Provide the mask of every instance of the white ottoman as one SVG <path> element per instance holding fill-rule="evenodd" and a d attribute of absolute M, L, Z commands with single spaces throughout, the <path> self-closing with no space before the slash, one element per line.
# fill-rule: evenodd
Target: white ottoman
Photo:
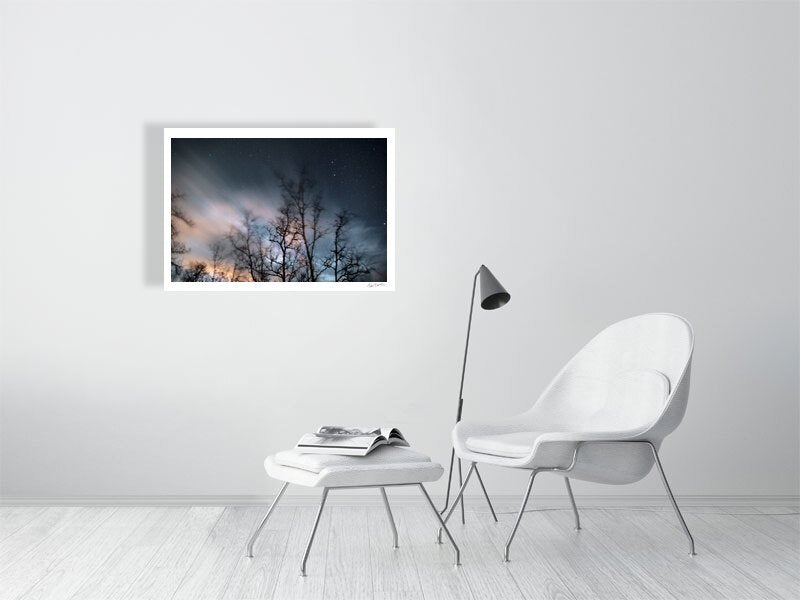
<path fill-rule="evenodd" d="M 289 484 L 322 488 L 322 497 L 303 557 L 301 565 L 301 575 L 306 576 L 306 564 L 323 509 L 330 489 L 379 487 L 393 534 L 393 547 L 397 548 L 397 531 L 385 491 L 385 487 L 417 485 L 431 508 L 440 526 L 446 534 L 455 551 L 455 565 L 460 565 L 460 551 L 422 484 L 438 480 L 444 472 L 440 464 L 432 462 L 428 456 L 405 447 L 381 446 L 365 457 L 360 457 L 301 453 L 293 450 L 280 452 L 267 458 L 264 464 L 268 475 L 284 483 L 264 518 L 249 540 L 247 547 L 247 556 L 252 558 L 254 543 Z"/>

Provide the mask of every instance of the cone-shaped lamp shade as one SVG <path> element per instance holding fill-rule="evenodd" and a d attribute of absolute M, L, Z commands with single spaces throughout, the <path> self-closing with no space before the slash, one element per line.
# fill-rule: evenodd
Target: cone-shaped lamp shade
<path fill-rule="evenodd" d="M 481 307 L 486 310 L 493 310 L 504 306 L 510 299 L 510 295 L 491 272 L 485 265 L 481 265 L 480 270 L 480 285 Z"/>

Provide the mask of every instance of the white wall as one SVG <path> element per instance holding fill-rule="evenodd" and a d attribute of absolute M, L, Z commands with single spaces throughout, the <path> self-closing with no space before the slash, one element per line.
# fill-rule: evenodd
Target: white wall
<path fill-rule="evenodd" d="M 92 495 L 259 495 L 275 491 L 260 467 L 266 453 L 292 445 L 300 433 L 324 422 L 397 423 L 417 447 L 445 462 L 455 407 L 471 273 L 484 261 L 508 287 L 513 299 L 503 311 L 477 312 L 465 399 L 468 418 L 514 413 L 528 406 L 564 361 L 597 331 L 614 320 L 649 311 L 678 312 L 693 321 L 697 338 L 690 405 L 684 424 L 664 445 L 663 458 L 678 494 L 798 494 L 798 4 L 792 3 L 525 4 L 227 3 L 208 4 L 4 2 L 2 12 L 2 155 L 2 492 L 9 497 Z M 162 126 L 395 126 L 397 133 L 397 292 L 388 294 L 171 294 L 161 291 Z M 519 493 L 525 475 L 486 470 L 485 479 L 495 493 Z M 628 489 L 577 484 L 578 493 L 659 493 L 660 485 L 653 475 Z M 542 477 L 536 491 L 562 494 L 560 482 Z"/>

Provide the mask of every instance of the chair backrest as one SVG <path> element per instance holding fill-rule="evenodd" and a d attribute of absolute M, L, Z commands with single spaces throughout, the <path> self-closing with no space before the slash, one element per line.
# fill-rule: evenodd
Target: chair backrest
<path fill-rule="evenodd" d="M 676 315 L 657 313 L 633 317 L 611 325 L 600 333 L 575 355 L 556 377 L 529 412 L 556 429 L 592 431 L 641 430 L 640 438 L 658 443 L 680 423 L 684 415 L 688 399 L 690 368 L 693 349 L 693 331 L 688 321 Z"/>

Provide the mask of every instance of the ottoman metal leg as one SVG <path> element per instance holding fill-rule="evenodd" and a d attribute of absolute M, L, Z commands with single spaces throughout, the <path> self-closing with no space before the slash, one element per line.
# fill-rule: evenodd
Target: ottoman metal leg
<path fill-rule="evenodd" d="M 311 532 L 307 544 L 303 557 L 301 567 L 301 576 L 306 577 L 306 565 L 308 558 L 323 510 L 329 490 L 327 487 L 323 489 L 321 500 Z"/>
<path fill-rule="evenodd" d="M 398 542 L 398 534 L 395 523 L 389 503 L 387 495 L 384 487 L 380 487 L 380 490 L 387 515 L 392 530 L 393 538 L 393 548 L 396 549 L 399 547 Z"/>
<path fill-rule="evenodd" d="M 443 521 L 442 520 L 443 526 L 447 523 L 454 510 L 463 496 L 466 487 L 472 474 L 476 468 L 476 463 L 472 462 L 470 467 L 455 499 L 453 504 L 445 515 Z M 442 526 L 440 527 L 437 533 L 437 543 L 441 543 Z"/>
<path fill-rule="evenodd" d="M 457 566 L 461 565 L 460 558 L 460 551 L 448 529 L 445 522 L 433 503 L 422 483 L 418 483 L 419 487 L 422 493 L 440 524 L 440 536 L 443 529 L 454 549 L 455 557 L 454 565 Z M 457 497 L 456 503 L 459 501 Z M 455 508 L 455 504 L 454 502 L 453 508 Z"/>
<path fill-rule="evenodd" d="M 255 542 L 280 499 L 290 483 L 285 482 L 273 501 L 263 519 L 253 534 L 248 542 L 246 550 L 246 557 L 253 557 L 253 546 Z"/>

